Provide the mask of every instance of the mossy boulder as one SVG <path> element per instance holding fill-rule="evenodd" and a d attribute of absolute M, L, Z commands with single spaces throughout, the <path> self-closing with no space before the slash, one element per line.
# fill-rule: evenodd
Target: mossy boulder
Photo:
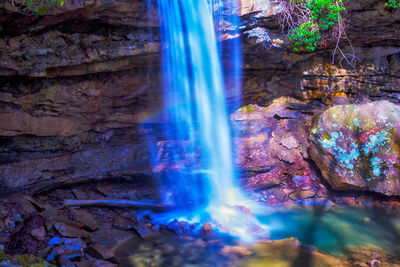
<path fill-rule="evenodd" d="M 378 101 L 365 104 L 339 105 L 328 109 L 314 119 L 309 138 L 311 157 L 320 169 L 324 178 L 329 182 L 334 189 L 354 189 L 375 191 L 387 195 L 400 195 L 400 106 L 387 101 Z"/>
<path fill-rule="evenodd" d="M 38 257 L 31 255 L 13 255 L 13 256 L 5 254 L 3 251 L 0 251 L 0 266 L 12 266 L 33 267 L 47 267 L 56 266 L 46 262 L 46 261 Z"/>

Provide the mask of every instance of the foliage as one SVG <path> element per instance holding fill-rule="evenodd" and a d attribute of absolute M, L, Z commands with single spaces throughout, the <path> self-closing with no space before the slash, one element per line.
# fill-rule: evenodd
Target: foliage
<path fill-rule="evenodd" d="M 400 0 L 388 0 L 386 4 L 385 2 L 385 7 L 398 8 L 400 8 Z"/>
<path fill-rule="evenodd" d="M 289 30 L 289 39 L 294 42 L 294 50 L 297 51 L 300 49 L 308 51 L 314 51 L 322 39 L 322 35 L 334 27 L 338 22 L 342 20 L 341 12 L 345 11 L 345 7 L 342 6 L 342 0 L 288 0 L 297 5 L 302 5 L 304 10 L 305 7 L 308 12 L 304 14 L 301 24 Z"/>
<path fill-rule="evenodd" d="M 11 0 L 13 6 L 17 8 L 21 13 L 28 14 L 37 15 L 41 16 L 45 15 L 49 8 L 54 7 L 60 7 L 64 5 L 64 0 Z"/>
<path fill-rule="evenodd" d="M 338 52 L 342 56 L 339 62 L 340 66 L 344 60 L 350 67 L 354 68 L 359 59 L 354 54 L 354 50 L 349 39 L 347 37 L 345 30 L 345 23 L 343 18 L 343 14 L 346 9 L 343 5 L 343 0 L 279 0 L 282 7 L 279 17 L 282 30 L 287 30 L 288 38 L 292 43 L 294 51 L 314 51 L 319 46 L 327 45 L 329 40 L 333 40 L 336 44 L 332 57 L 332 65 L 335 61 L 335 56 Z M 349 53 L 342 50 L 339 45 L 342 40 L 346 40 L 349 44 L 352 52 Z M 391 1 L 400 1 L 400 0 L 388 0 Z"/>
<path fill-rule="evenodd" d="M 312 51 L 317 47 L 318 43 L 321 39 L 321 35 L 319 31 L 318 26 L 310 21 L 304 23 L 292 30 L 291 31 L 290 35 L 288 36 L 289 40 L 293 41 L 294 42 L 294 46 L 293 50 L 298 51 L 300 46 L 305 48 L 305 50 Z"/>
<path fill-rule="evenodd" d="M 341 13 L 347 9 L 341 5 L 343 0 L 336 0 L 338 1 L 330 0 L 308 0 L 306 3 L 307 8 L 309 9 L 312 15 L 311 19 L 317 22 L 320 27 L 324 30 L 327 30 L 334 26 L 334 24 L 342 19 Z"/>

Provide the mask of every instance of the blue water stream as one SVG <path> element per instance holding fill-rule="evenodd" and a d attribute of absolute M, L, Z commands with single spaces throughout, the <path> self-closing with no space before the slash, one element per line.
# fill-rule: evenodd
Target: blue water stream
<path fill-rule="evenodd" d="M 222 10 L 221 1 L 211 2 L 204 0 L 158 0 L 162 41 L 164 51 L 163 58 L 163 66 L 164 106 L 166 119 L 174 126 L 165 131 L 166 140 L 174 140 L 178 142 L 164 145 L 164 154 L 169 154 L 169 170 L 161 183 L 163 187 L 172 189 L 166 201 L 177 203 L 186 209 L 186 218 L 199 216 L 204 219 L 213 221 L 234 234 L 243 237 L 248 237 L 247 230 L 242 228 L 244 217 L 248 217 L 248 225 L 257 223 L 254 217 L 247 216 L 242 207 L 247 202 L 246 198 L 238 187 L 233 161 L 231 131 L 229 124 L 229 114 L 226 102 L 223 73 L 219 47 L 215 29 L 216 22 L 221 24 L 221 17 L 215 22 L 213 15 L 213 9 Z M 240 52 L 237 46 L 232 51 L 232 62 L 230 70 L 238 80 Z M 237 88 L 240 83 L 237 79 L 232 86 Z M 234 225 L 240 222 L 240 226 Z"/>

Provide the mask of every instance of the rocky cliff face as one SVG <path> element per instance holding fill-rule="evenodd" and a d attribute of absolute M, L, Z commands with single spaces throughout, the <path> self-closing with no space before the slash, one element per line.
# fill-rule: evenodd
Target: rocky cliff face
<path fill-rule="evenodd" d="M 157 9 L 154 3 L 149 8 L 144 0 L 115 1 L 95 0 L 80 0 L 68 2 L 63 8 L 50 10 L 46 16 L 38 17 L 22 15 L 6 0 L 0 0 L 0 194 L 25 189 L 41 190 L 53 185 L 87 180 L 147 174 L 151 172 L 145 140 L 149 130 L 139 125 L 144 122 L 158 123 L 156 115 L 162 106 L 162 96 L 160 68 L 160 44 Z M 400 10 L 395 11 L 384 9 L 384 1 L 372 0 L 353 0 L 346 4 L 348 11 L 347 33 L 360 60 L 355 69 L 339 63 L 341 57 L 337 55 L 332 65 L 332 42 L 312 53 L 295 53 L 291 51 L 278 23 L 279 11 L 279 2 L 242 0 L 240 6 L 227 8 L 225 16 L 235 11 L 240 14 L 243 25 L 241 35 L 243 58 L 242 68 L 244 76 L 242 96 L 234 95 L 227 76 L 228 96 L 230 100 L 241 97 L 245 104 L 252 103 L 265 106 L 272 100 L 280 96 L 291 96 L 323 106 L 339 101 L 357 101 L 362 98 L 400 100 Z M 220 29 L 221 38 L 229 42 L 229 33 Z M 230 50 L 226 49 L 223 53 L 225 63 L 229 61 Z M 343 51 L 349 51 L 346 40 L 342 44 Z"/>

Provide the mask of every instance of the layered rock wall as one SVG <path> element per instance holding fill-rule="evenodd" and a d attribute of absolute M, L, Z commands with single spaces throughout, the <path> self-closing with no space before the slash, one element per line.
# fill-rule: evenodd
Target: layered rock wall
<path fill-rule="evenodd" d="M 160 63 L 160 44 L 157 9 L 154 2 L 149 9 L 145 0 L 115 1 L 91 0 L 68 1 L 63 8 L 49 10 L 47 16 L 37 17 L 20 14 L 7 0 L 1 0 L 0 8 L 0 194 L 23 189 L 41 190 L 53 185 L 87 180 L 146 174 L 150 173 L 149 164 L 150 160 L 145 143 L 149 130 L 142 127 L 140 123 L 159 123 L 158 114 L 162 107 L 162 93 Z M 352 0 L 347 3 L 348 15 L 347 32 L 360 61 L 355 69 L 340 63 L 340 55 L 332 65 L 333 41 L 311 53 L 292 53 L 279 25 L 279 1 L 242 1 L 239 8 L 229 7 L 225 16 L 237 11 L 241 16 L 241 39 L 243 55 L 242 71 L 244 75 L 242 96 L 235 95 L 230 83 L 231 77 L 226 79 L 229 100 L 241 98 L 245 104 L 254 103 L 265 107 L 271 100 L 281 96 L 290 96 L 328 106 L 335 97 L 346 95 L 351 102 L 362 98 L 400 100 L 400 11 L 384 9 L 384 1 L 370 0 Z M 221 37 L 229 45 L 229 33 L 220 28 Z M 224 62 L 229 63 L 231 52 L 228 48 L 223 53 Z M 341 47 L 346 51 L 350 50 L 344 39 Z"/>

